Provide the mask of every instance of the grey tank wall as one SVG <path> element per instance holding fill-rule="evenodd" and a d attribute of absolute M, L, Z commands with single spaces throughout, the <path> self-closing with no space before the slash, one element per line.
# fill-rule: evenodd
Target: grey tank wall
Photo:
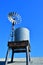
<path fill-rule="evenodd" d="M 21 41 L 26 40 L 30 41 L 30 33 L 29 29 L 23 27 L 21 28 L 17 28 L 15 31 L 15 41 Z"/>

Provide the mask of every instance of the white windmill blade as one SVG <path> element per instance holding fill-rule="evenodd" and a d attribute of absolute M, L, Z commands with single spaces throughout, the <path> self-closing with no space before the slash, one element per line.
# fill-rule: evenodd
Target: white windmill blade
<path fill-rule="evenodd" d="M 14 21 L 12 17 L 8 17 L 8 20 L 13 23 Z"/>

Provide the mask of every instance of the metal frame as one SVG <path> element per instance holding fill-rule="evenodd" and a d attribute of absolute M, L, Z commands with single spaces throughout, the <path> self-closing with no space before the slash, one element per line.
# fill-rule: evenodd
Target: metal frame
<path fill-rule="evenodd" d="M 17 42 L 8 42 L 8 48 L 5 61 L 5 65 L 7 65 L 7 62 L 9 61 L 7 61 L 10 50 L 12 50 L 12 53 L 11 62 L 13 62 L 14 53 L 16 53 L 20 52 L 18 53 L 22 52 L 26 52 L 26 65 L 30 65 L 30 46 L 29 41 L 21 41 Z M 21 49 L 21 50 L 20 51 L 20 49 Z"/>

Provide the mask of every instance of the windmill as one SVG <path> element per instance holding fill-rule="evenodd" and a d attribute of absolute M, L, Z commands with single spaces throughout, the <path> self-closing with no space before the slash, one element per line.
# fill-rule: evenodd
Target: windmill
<path fill-rule="evenodd" d="M 22 52 L 26 52 L 26 65 L 30 65 L 30 31 L 26 28 L 21 27 L 23 28 L 17 28 L 15 31 L 15 25 L 20 23 L 22 20 L 21 16 L 15 12 L 11 12 L 8 14 L 8 18 L 11 23 L 12 23 L 12 29 L 11 34 L 10 38 L 11 36 L 11 41 L 8 41 L 8 48 L 5 61 L 5 65 L 7 65 L 7 62 L 9 61 L 7 61 L 10 50 L 12 50 L 12 53 L 11 62 L 13 62 L 14 53 L 20 52 L 18 53 Z"/>

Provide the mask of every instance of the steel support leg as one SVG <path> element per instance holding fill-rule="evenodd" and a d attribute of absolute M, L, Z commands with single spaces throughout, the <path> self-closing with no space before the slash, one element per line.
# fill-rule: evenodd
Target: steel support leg
<path fill-rule="evenodd" d="M 9 47 L 7 51 L 5 62 L 5 65 L 7 65 L 7 60 L 9 55 L 10 49 Z"/>
<path fill-rule="evenodd" d="M 12 49 L 12 53 L 11 62 L 13 62 L 14 53 L 14 49 Z"/>
<path fill-rule="evenodd" d="M 26 65 L 30 65 L 29 58 L 29 49 L 27 45 L 26 50 Z"/>

